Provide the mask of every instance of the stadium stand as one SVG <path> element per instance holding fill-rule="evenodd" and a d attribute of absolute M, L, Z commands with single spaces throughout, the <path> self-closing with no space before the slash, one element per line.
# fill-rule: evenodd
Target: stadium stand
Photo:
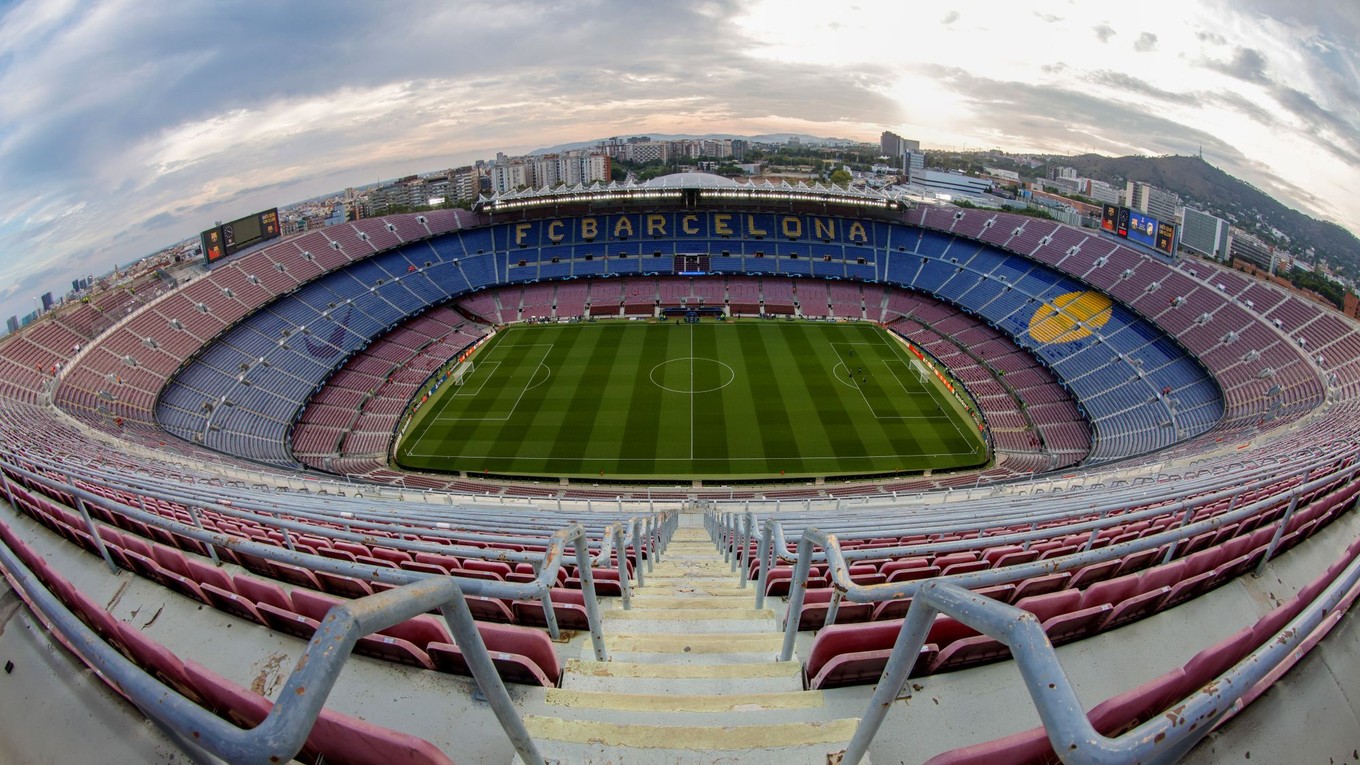
<path fill-rule="evenodd" d="M 1290 652 L 1213 714 L 1237 714 L 1335 626 L 1356 594 L 1354 526 L 1360 351 L 1355 325 L 1324 308 L 1205 262 L 1163 263 L 1070 227 L 989 211 L 917 206 L 893 220 L 865 220 L 862 236 L 759 238 L 655 236 L 617 260 L 575 235 L 517 243 L 515 226 L 452 210 L 363 221 L 307 234 L 231 260 L 175 291 L 151 280 L 63 311 L 0 343 L 3 495 L 10 507 L 0 518 L 6 578 L 43 623 L 121 694 L 153 685 L 240 729 L 263 721 L 272 705 L 243 675 L 225 677 L 186 639 L 133 624 L 125 607 L 102 606 L 122 580 L 138 604 L 160 591 L 262 646 L 318 639 L 350 606 L 405 597 L 423 582 L 454 581 L 473 644 L 452 638 L 453 623 L 420 613 L 354 636 L 355 669 L 448 678 L 468 698 L 481 659 L 520 695 L 552 692 L 608 635 L 596 610 L 625 611 L 676 533 L 680 516 L 651 506 L 723 501 L 702 517 L 734 581 L 783 620 L 785 654 L 811 690 L 879 683 L 917 603 L 945 603 L 951 584 L 1027 614 L 1049 640 L 1118 656 L 1109 634 L 1227 610 L 1214 604 L 1268 566 L 1296 587 L 1168 654 L 1167 664 L 1128 669 L 1136 683 L 1105 693 L 1088 720 L 1105 737 L 1147 729 L 1168 709 L 1217 694 L 1214 680 L 1274 650 Z M 980 472 L 849 485 L 659 489 L 502 485 L 399 473 L 385 459 L 405 406 L 439 368 L 499 324 L 518 320 L 654 314 L 659 307 L 704 303 L 742 314 L 870 319 L 888 326 L 941 362 L 971 393 L 1004 460 Z M 446 762 L 460 733 L 418 736 L 326 707 L 289 757 L 322 762 Z M 1008 657 L 1033 655 L 951 612 L 934 619 L 903 671 L 926 682 L 945 673 L 1003 678 Z M 1051 730 L 985 722 L 973 738 L 911 751 L 935 762 L 1052 762 Z M 702 249 L 713 275 L 677 277 L 675 261 Z M 875 755 L 905 760 L 899 733 L 881 732 Z M 780 231 L 789 218 L 756 212 L 745 230 Z M 919 738 L 922 728 L 893 715 L 892 726 Z M 571 650 L 552 639 L 579 630 Z M 534 728 L 545 747 L 566 745 Z"/>

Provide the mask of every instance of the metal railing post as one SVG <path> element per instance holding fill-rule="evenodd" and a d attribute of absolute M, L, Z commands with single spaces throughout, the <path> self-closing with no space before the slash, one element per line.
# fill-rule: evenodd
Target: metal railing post
<path fill-rule="evenodd" d="M 191 504 L 186 505 L 188 512 L 196 527 L 202 530 L 206 530 L 202 523 L 198 512 L 196 506 Z M 210 559 L 213 561 L 214 566 L 220 566 L 221 564 L 215 545 L 208 543 L 204 545 L 208 551 Z"/>
<path fill-rule="evenodd" d="M 631 523 L 633 531 L 633 552 L 634 560 L 633 573 L 636 577 L 638 586 L 641 587 L 645 585 L 645 573 L 646 567 L 645 563 L 644 550 L 646 538 L 645 524 L 642 518 L 634 518 Z M 626 560 L 624 560 L 624 569 L 622 573 L 626 573 Z"/>
<path fill-rule="evenodd" d="M 844 597 L 844 593 L 841 590 L 833 588 L 832 596 L 827 609 L 826 615 L 823 622 L 823 626 L 830 626 L 834 624 L 838 613 L 839 607 Z"/>
<path fill-rule="evenodd" d="M 99 553 L 104 560 L 111 573 L 118 574 L 120 569 L 113 560 L 104 543 L 82 498 L 74 492 L 77 487 L 70 475 L 66 473 L 65 478 L 66 482 L 73 491 L 72 496 L 76 499 L 76 507 Z"/>
<path fill-rule="evenodd" d="M 763 529 L 759 537 L 759 543 L 756 584 L 756 609 L 764 608 L 765 594 L 764 582 L 766 574 L 766 560 L 771 550 L 772 544 L 771 538 L 772 534 L 771 526 L 776 521 L 768 520 L 763 525 Z"/>
<path fill-rule="evenodd" d="M 0 468 L 0 486 L 3 490 L 8 503 L 12 507 L 19 508 L 15 501 L 8 477 L 4 470 Z"/>
<path fill-rule="evenodd" d="M 724 557 L 724 562 L 729 562 L 734 551 L 732 524 L 733 513 L 723 513 L 723 520 L 720 533 L 720 543 Z"/>
<path fill-rule="evenodd" d="M 627 569 L 627 558 L 624 537 L 623 523 L 616 523 L 611 526 L 613 541 L 617 557 L 616 562 L 621 590 L 621 596 L 624 610 L 631 610 L 631 589 Z"/>
<path fill-rule="evenodd" d="M 1263 574 L 1266 566 L 1273 556 L 1280 541 L 1297 507 L 1299 490 L 1295 489 L 1291 497 L 1290 503 L 1267 547 L 1265 553 L 1253 572 L 1254 576 L 1259 577 Z"/>
<path fill-rule="evenodd" d="M 1181 540 L 1174 540 L 1167 546 L 1167 550 L 1159 563 L 1164 564 L 1169 563 L 1175 556 L 1175 554 L 1180 545 Z M 1194 507 L 1186 507 L 1184 516 L 1177 528 L 1183 528 L 1190 523 L 1196 512 Z"/>
<path fill-rule="evenodd" d="M 658 523 L 655 515 L 648 515 L 646 518 L 646 534 L 644 540 L 646 546 L 644 550 L 648 573 L 653 573 L 654 560 L 658 554 L 660 524 Z M 642 580 L 639 576 L 639 584 L 642 585 Z"/>
<path fill-rule="evenodd" d="M 82 497 L 76 496 L 76 506 L 90 534 L 97 549 L 112 573 L 119 574 L 119 568 L 113 560 L 96 528 Z"/>
<path fill-rule="evenodd" d="M 573 538 L 579 575 L 582 585 L 584 602 L 591 634 L 592 645 L 596 659 L 600 661 L 608 661 L 608 653 L 604 642 L 597 596 L 594 587 L 593 575 L 590 569 L 590 562 L 588 546 L 584 530 L 577 526 L 578 532 Z M 623 590 L 627 594 L 627 587 Z M 583 567 L 581 561 L 585 562 Z"/>
<path fill-rule="evenodd" d="M 526 727 L 497 671 L 464 598 L 460 594 L 452 602 L 441 607 L 441 611 L 456 643 L 460 648 L 478 686 L 523 762 L 543 765 L 544 761 Z"/>
<path fill-rule="evenodd" d="M 841 759 L 842 763 L 853 765 L 862 759 L 886 716 L 892 703 L 902 691 L 934 621 L 938 611 L 918 597 L 909 610 L 897 637 L 882 676 L 868 705 Z"/>
<path fill-rule="evenodd" d="M 798 629 L 799 617 L 805 596 L 806 582 L 809 574 L 813 541 L 806 531 L 800 540 L 798 548 L 798 556 L 790 586 L 788 607 L 783 642 L 778 661 L 790 661 L 793 656 Z"/>
<path fill-rule="evenodd" d="M 749 514 L 742 514 L 735 522 L 735 529 L 736 539 L 734 545 L 734 553 L 733 560 L 737 572 L 740 573 L 745 560 L 749 555 L 748 551 L 749 547 Z"/>

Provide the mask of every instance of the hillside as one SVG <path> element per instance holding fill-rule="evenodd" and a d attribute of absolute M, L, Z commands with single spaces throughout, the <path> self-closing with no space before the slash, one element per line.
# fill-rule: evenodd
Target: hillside
<path fill-rule="evenodd" d="M 1081 175 L 1120 185 L 1130 179 L 1140 180 L 1179 194 L 1184 202 L 1201 209 L 1219 213 L 1241 227 L 1297 251 L 1312 247 L 1314 251 L 1312 259 L 1326 262 L 1353 276 L 1360 276 L 1360 239 L 1336 224 L 1315 219 L 1288 207 L 1262 191 L 1193 156 L 1142 157 L 1138 156 L 1111 157 L 1090 154 L 1070 157 L 1044 157 L 1054 166 L 1064 165 L 1076 168 Z M 1288 239 L 1287 243 L 1270 235 L 1270 228 L 1279 229 Z"/>

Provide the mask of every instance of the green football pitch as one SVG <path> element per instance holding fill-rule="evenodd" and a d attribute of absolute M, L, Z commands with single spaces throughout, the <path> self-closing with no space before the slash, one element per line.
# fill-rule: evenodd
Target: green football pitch
<path fill-rule="evenodd" d="M 981 435 L 956 400 L 929 377 L 922 382 L 919 363 L 899 341 L 874 324 L 752 320 L 678 325 L 673 322 L 608 321 L 560 325 L 518 325 L 501 331 L 474 354 L 474 368 L 460 386 L 447 381 L 417 412 L 395 452 L 398 465 L 411 469 L 483 475 L 658 480 L 710 480 L 879 474 L 962 468 L 984 464 L 988 458 Z"/>

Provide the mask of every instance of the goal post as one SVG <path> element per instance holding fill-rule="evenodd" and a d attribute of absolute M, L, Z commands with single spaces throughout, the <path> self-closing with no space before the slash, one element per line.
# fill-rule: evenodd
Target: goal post
<path fill-rule="evenodd" d="M 911 365 L 915 373 L 916 380 L 924 387 L 927 387 L 929 379 L 927 370 L 925 364 L 920 360 L 915 360 Z"/>
<path fill-rule="evenodd" d="M 451 375 L 451 380 L 455 386 L 459 386 L 463 385 L 467 378 L 470 377 L 474 369 L 474 362 L 470 360 L 461 363 L 456 366 Z"/>

